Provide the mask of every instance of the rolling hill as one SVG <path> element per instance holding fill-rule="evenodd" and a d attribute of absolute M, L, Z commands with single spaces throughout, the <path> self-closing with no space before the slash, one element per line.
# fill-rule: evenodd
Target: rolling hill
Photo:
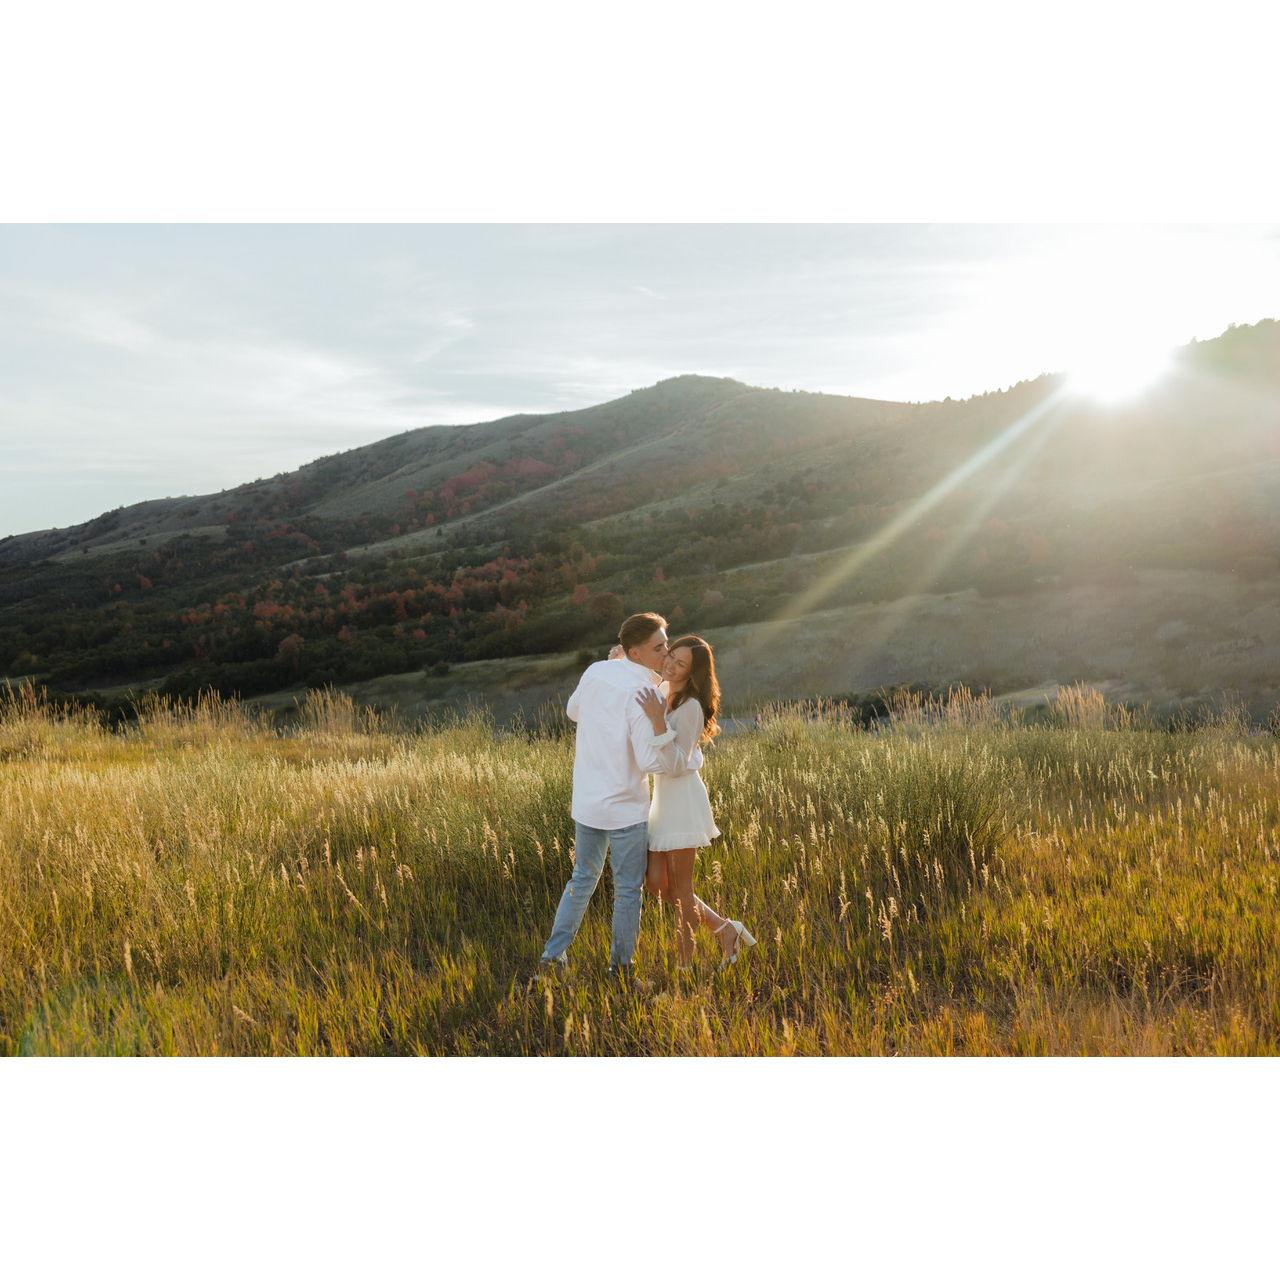
<path fill-rule="evenodd" d="M 1173 706 L 1236 691 L 1257 716 L 1280 699 L 1280 325 L 1269 319 L 1181 349 L 1171 374 L 1140 399 L 1112 409 L 1075 398 L 1061 377 L 1046 375 L 963 401 L 901 403 L 748 386 L 733 379 L 683 375 L 588 409 L 413 430 L 230 490 L 123 506 L 80 525 L 0 539 L 0 673 L 108 704 L 142 686 L 188 695 L 205 686 L 278 701 L 309 684 L 357 685 L 367 696 L 417 708 L 464 696 L 492 699 L 502 711 L 557 695 L 627 612 L 651 607 L 721 643 L 730 700 L 867 692 L 887 683 L 979 683 L 1008 695 L 1075 678 L 1104 683 L 1119 697 Z"/>

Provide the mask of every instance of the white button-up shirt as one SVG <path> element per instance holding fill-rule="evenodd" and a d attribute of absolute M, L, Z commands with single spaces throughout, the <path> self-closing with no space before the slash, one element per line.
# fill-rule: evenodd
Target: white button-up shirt
<path fill-rule="evenodd" d="M 701 753 L 696 744 L 689 753 L 678 744 L 673 728 L 657 735 L 636 697 L 640 690 L 659 684 L 658 674 L 628 658 L 593 662 L 584 672 L 566 707 L 567 715 L 577 723 L 571 816 L 581 824 L 603 830 L 614 830 L 647 821 L 650 805 L 648 773 L 661 773 L 701 766 Z"/>

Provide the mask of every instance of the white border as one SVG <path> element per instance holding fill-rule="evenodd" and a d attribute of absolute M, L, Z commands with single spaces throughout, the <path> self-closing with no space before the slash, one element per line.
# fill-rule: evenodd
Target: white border
<path fill-rule="evenodd" d="M 980 1060 L 976 1059 L 664 1060 L 53 1061 L 4 1064 L 6 1254 L 26 1266 L 14 1274 L 80 1275 L 125 1267 L 132 1276 L 375 1276 L 404 1265 L 414 1274 L 635 1275 L 865 1273 L 870 1266 L 904 1276 L 967 1275 L 1022 1277 L 1243 1275 L 1269 1252 L 1275 1183 L 1270 1173 L 1280 1131 L 1275 1108 L 1257 1104 L 1275 1083 L 1271 1060 Z"/>
<path fill-rule="evenodd" d="M 334 5 L 230 2 L 219 6 L 32 4 L 7 17 L 0 108 L 6 162 L 0 216 L 7 221 L 635 221 L 1276 220 L 1272 55 L 1259 4 L 919 4 L 894 8 L 748 4 Z M 413 1274 L 764 1274 L 881 1268 L 895 1275 L 1233 1275 L 1265 1257 L 1276 1134 L 1271 1061 L 1100 1061 L 546 1062 L 459 1060 L 440 1062 L 2 1062 L 8 1257 L 27 1275 L 366 1275 L 406 1266 Z M 681 1143 L 697 1152 L 682 1171 L 671 1163 Z"/>
<path fill-rule="evenodd" d="M 1273 44 L 1266 7 L 1254 0 L 1221 0 L 1213 6 L 1082 0 L 1070 5 L 920 0 L 908 7 L 656 0 L 640 9 L 585 0 L 441 6 L 373 0 L 359 6 L 289 0 L 227 0 L 219 6 L 128 0 L 106 5 L 52 0 L 7 15 L 0 110 L 5 135 L 3 221 L 1272 221 L 1280 211 L 1274 153 Z"/>

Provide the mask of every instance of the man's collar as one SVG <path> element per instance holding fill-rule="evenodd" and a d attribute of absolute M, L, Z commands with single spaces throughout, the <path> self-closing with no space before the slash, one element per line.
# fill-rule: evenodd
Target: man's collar
<path fill-rule="evenodd" d="M 631 667 L 643 672 L 650 682 L 660 682 L 661 678 L 660 674 L 654 671 L 643 664 L 637 662 L 624 655 L 623 660 Z"/>

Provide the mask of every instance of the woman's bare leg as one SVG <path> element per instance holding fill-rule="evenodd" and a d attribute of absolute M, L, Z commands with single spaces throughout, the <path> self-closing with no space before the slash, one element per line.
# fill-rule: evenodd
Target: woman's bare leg
<path fill-rule="evenodd" d="M 670 902 L 668 887 L 669 883 L 666 851 L 650 849 L 648 855 L 645 882 L 645 887 L 652 896 L 657 897 Z"/>
<path fill-rule="evenodd" d="M 678 961 L 682 968 L 691 964 L 694 950 L 694 937 L 700 914 L 693 888 L 693 871 L 696 849 L 667 850 L 668 870 L 668 891 L 671 896 L 676 913 Z"/>
<path fill-rule="evenodd" d="M 720 915 L 695 893 L 692 895 L 694 924 L 704 927 L 714 936 L 722 951 L 727 955 L 731 953 L 736 943 L 736 935 L 726 927 L 728 919 Z M 674 906 L 676 901 L 671 889 L 671 880 L 668 864 L 668 850 L 649 850 L 645 887 L 650 894 Z"/>
<path fill-rule="evenodd" d="M 726 918 L 719 915 L 703 900 L 695 894 L 693 899 L 699 923 L 714 935 L 722 936 L 719 931 L 726 922 Z"/>

